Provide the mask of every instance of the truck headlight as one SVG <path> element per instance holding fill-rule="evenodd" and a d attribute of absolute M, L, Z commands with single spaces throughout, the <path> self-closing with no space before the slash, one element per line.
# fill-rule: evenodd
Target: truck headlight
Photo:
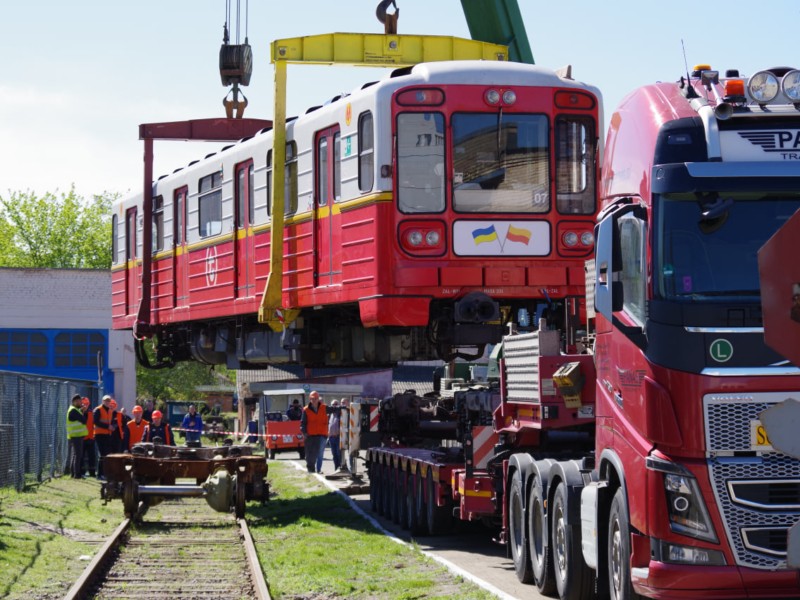
<path fill-rule="evenodd" d="M 717 539 L 706 507 L 695 478 L 690 476 L 673 474 L 665 474 L 664 482 L 671 528 L 674 532 L 716 543 Z"/>
<path fill-rule="evenodd" d="M 647 469 L 663 472 L 665 494 L 670 528 L 673 532 L 714 543 L 719 543 L 706 506 L 695 477 L 683 467 L 670 461 L 650 456 L 646 460 Z"/>

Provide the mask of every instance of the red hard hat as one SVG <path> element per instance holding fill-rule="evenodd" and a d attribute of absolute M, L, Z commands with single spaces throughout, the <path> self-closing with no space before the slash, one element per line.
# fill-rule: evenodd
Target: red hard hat
<path fill-rule="evenodd" d="M 83 406 L 88 406 L 90 405 L 90 401 L 88 398 L 84 397 L 83 397 L 81 402 Z"/>
<path fill-rule="evenodd" d="M 152 414 L 152 418 L 154 419 L 158 418 L 162 418 L 162 412 L 158 410 L 154 410 Z"/>
<path fill-rule="evenodd" d="M 141 413 L 143 412 L 143 408 L 139 405 L 136 405 L 132 410 L 133 413 L 136 414 Z"/>

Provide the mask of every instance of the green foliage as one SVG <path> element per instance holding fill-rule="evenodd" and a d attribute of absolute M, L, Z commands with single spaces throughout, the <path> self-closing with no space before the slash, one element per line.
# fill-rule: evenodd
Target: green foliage
<path fill-rule="evenodd" d="M 141 399 L 151 399 L 157 401 L 197 401 L 203 399 L 203 393 L 196 391 L 196 386 L 221 384 L 230 385 L 230 377 L 233 373 L 222 367 L 213 367 L 190 361 L 181 361 L 171 368 L 157 369 L 146 369 L 137 363 L 137 397 Z M 151 363 L 155 363 L 155 354 L 152 349 L 146 346 L 146 351 L 150 359 Z"/>
<path fill-rule="evenodd" d="M 31 192 L 11 192 L 9 197 L 0 197 L 0 265 L 8 267 L 109 269 L 111 265 L 111 206 L 117 195 L 105 193 L 87 201 L 76 194 L 73 187 L 68 193 L 54 194 L 49 192 L 40 197 Z"/>

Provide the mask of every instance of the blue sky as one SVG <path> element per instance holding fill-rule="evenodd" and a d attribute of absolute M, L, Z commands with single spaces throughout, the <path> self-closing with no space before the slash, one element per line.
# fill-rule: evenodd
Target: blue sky
<path fill-rule="evenodd" d="M 227 90 L 219 81 L 218 56 L 225 13 L 225 0 L 72 0 L 31 0 L 4 5 L 4 31 L 0 44 L 3 67 L 0 82 L 0 197 L 17 190 L 66 191 L 73 183 L 79 193 L 125 192 L 142 186 L 142 144 L 138 139 L 139 123 L 224 116 L 221 102 Z M 685 71 L 681 40 L 685 43 L 688 64 L 707 63 L 720 70 L 737 67 L 745 75 L 777 64 L 800 67 L 797 39 L 800 5 L 796 0 L 771 0 L 762 4 L 739 2 L 652 2 L 580 0 L 556 2 L 519 1 L 536 64 L 554 68 L 572 64 L 575 78 L 598 86 L 603 91 L 606 120 L 623 96 L 639 85 L 659 80 L 674 81 Z M 378 0 L 296 0 L 292 2 L 250 1 L 248 34 L 255 56 L 253 78 L 245 92 L 250 102 L 246 117 L 272 118 L 273 69 L 269 62 L 269 44 L 273 39 L 333 32 L 383 32 L 373 13 Z M 381 76 L 382 71 L 361 68 L 289 66 L 288 113 L 292 114 Z M 470 37 L 459 0 L 400 0 L 399 33 Z M 213 146 L 172 142 L 156 143 L 156 177 L 211 151 Z"/>

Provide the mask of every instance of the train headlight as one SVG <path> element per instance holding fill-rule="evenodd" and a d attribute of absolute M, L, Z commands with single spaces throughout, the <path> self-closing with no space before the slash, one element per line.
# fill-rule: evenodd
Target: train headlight
<path fill-rule="evenodd" d="M 499 103 L 500 99 L 500 94 L 497 90 L 491 89 L 485 92 L 485 99 L 487 103 L 491 105 L 495 105 Z"/>
<path fill-rule="evenodd" d="M 593 233 L 589 231 L 586 231 L 581 234 L 580 239 L 582 245 L 587 246 L 592 246 L 594 243 L 594 238 Z"/>
<path fill-rule="evenodd" d="M 428 231 L 425 237 L 426 244 L 430 246 L 437 246 L 440 242 L 440 236 L 438 231 Z"/>
<path fill-rule="evenodd" d="M 773 74 L 767 71 L 761 71 L 749 78 L 747 87 L 751 97 L 760 104 L 770 103 L 777 95 L 779 90 L 779 83 L 777 77 Z"/>
<path fill-rule="evenodd" d="M 511 105 L 515 103 L 517 98 L 516 93 L 512 90 L 508 90 L 503 93 L 503 102 L 506 104 Z"/>
<path fill-rule="evenodd" d="M 563 233 L 562 238 L 564 245 L 570 248 L 575 247 L 577 244 L 579 239 L 577 233 L 570 231 Z"/>
<path fill-rule="evenodd" d="M 784 93 L 791 102 L 796 103 L 800 102 L 800 70 L 793 70 L 784 75 L 781 85 Z"/>
<path fill-rule="evenodd" d="M 422 233 L 418 230 L 412 230 L 408 232 L 407 237 L 408 243 L 412 246 L 417 247 L 421 245 L 423 238 Z"/>

